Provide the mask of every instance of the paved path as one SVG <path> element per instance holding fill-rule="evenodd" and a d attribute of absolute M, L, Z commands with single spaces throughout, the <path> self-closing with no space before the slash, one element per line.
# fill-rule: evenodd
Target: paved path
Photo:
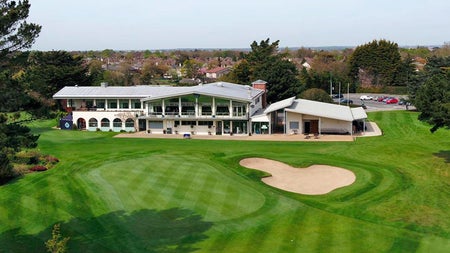
<path fill-rule="evenodd" d="M 231 135 L 191 135 L 192 140 L 193 139 L 226 140 L 235 140 L 258 141 L 298 141 L 317 142 L 338 141 L 347 142 L 354 141 L 354 137 L 359 137 L 378 136 L 382 134 L 376 123 L 372 122 L 366 122 L 367 130 L 365 133 L 351 136 L 352 135 L 321 135 L 316 138 L 310 135 L 310 138 L 305 138 L 305 136 L 301 134 L 274 134 L 268 135 L 262 134 L 249 136 L 245 135 L 241 136 L 237 135 L 229 136 Z M 175 139 L 183 139 L 183 134 L 149 134 L 143 131 L 144 132 L 130 133 L 122 133 L 114 136 L 120 138 L 152 138 Z"/>

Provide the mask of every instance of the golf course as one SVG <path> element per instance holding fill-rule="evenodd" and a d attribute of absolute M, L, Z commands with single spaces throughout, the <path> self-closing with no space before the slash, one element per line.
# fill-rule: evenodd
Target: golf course
<path fill-rule="evenodd" d="M 358 138 L 353 142 L 292 142 L 223 140 L 114 138 L 117 133 L 107 132 L 65 131 L 54 129 L 55 120 L 33 122 L 29 125 L 34 133 L 40 134 L 38 149 L 43 153 L 57 157 L 60 162 L 50 170 L 28 174 L 0 187 L 0 252 L 46 252 L 45 242 L 50 238 L 54 224 L 60 224 L 62 237 L 69 237 L 68 252 L 261 252 L 273 253 L 296 252 L 450 252 L 450 130 L 442 129 L 430 134 L 430 125 L 417 120 L 418 113 L 409 111 L 368 112 L 369 120 L 377 123 L 383 132 L 383 136 Z M 314 165 L 327 165 L 347 169 L 356 175 L 355 183 L 321 195 L 306 195 L 280 190 L 261 181 L 268 173 L 240 166 L 240 160 L 253 157 L 269 159 L 285 163 L 295 168 L 304 168 Z"/>

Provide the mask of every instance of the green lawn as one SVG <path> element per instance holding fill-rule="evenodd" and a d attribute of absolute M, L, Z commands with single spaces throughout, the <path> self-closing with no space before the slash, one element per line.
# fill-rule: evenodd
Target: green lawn
<path fill-rule="evenodd" d="M 450 131 L 442 129 L 433 134 L 429 133 L 429 126 L 417 120 L 417 112 L 371 112 L 370 119 L 378 123 L 385 135 L 381 137 L 360 138 L 351 143 L 289 142 L 254 142 L 159 139 L 128 139 L 112 138 L 113 133 L 66 131 L 54 130 L 50 128 L 54 121 L 34 123 L 33 129 L 41 134 L 39 145 L 41 151 L 57 157 L 62 161 L 54 168 L 46 172 L 30 174 L 9 184 L 0 187 L 0 252 L 45 252 L 44 241 L 50 238 L 52 224 L 61 223 L 62 235 L 71 237 L 68 252 L 320 252 L 450 252 Z M 263 184 L 259 179 L 263 173 L 239 167 L 239 160 L 246 157 L 263 157 L 278 160 L 299 167 L 314 164 L 326 164 L 351 169 L 357 176 L 357 181 L 352 185 L 323 196 L 307 196 L 284 192 Z"/>

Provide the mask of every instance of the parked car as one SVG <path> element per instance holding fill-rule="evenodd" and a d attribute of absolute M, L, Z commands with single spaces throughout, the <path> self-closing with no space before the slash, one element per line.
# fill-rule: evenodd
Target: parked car
<path fill-rule="evenodd" d="M 406 105 L 406 104 L 408 101 L 404 98 L 400 98 L 398 104 L 399 105 Z"/>
<path fill-rule="evenodd" d="M 334 94 L 333 93 L 332 98 L 343 98 L 343 94 Z"/>
<path fill-rule="evenodd" d="M 340 103 L 343 104 L 348 104 L 346 103 L 350 104 L 353 104 L 353 101 L 351 99 L 343 98 L 341 100 L 340 98 Z"/>
<path fill-rule="evenodd" d="M 360 100 L 371 100 L 374 98 L 372 96 L 368 95 L 362 95 L 361 97 L 360 95 Z"/>
<path fill-rule="evenodd" d="M 388 104 L 397 104 L 398 103 L 398 99 L 396 98 L 391 97 L 391 98 L 386 99 L 385 103 Z"/>
<path fill-rule="evenodd" d="M 383 100 L 387 98 L 386 96 L 380 96 L 376 98 L 377 102 L 383 102 Z"/>

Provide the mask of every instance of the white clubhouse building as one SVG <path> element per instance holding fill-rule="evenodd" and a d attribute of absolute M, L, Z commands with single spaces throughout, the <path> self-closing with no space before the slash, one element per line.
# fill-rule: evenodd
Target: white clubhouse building
<path fill-rule="evenodd" d="M 300 99 L 291 98 L 266 106 L 266 82 L 260 80 L 253 82 L 251 86 L 223 82 L 219 82 L 188 87 L 156 86 L 109 86 L 105 84 L 98 86 L 66 86 L 55 94 L 53 98 L 61 101 L 64 108 L 71 114 L 73 123 L 79 129 L 91 131 L 125 131 L 129 132 L 140 131 L 145 131 L 151 134 L 181 134 L 186 133 L 202 135 L 218 135 L 231 134 L 240 135 L 282 133 L 288 134 L 297 133 L 324 133 L 351 134 L 358 130 L 363 130 L 364 123 L 367 116 L 363 108 L 355 108 Z"/>

